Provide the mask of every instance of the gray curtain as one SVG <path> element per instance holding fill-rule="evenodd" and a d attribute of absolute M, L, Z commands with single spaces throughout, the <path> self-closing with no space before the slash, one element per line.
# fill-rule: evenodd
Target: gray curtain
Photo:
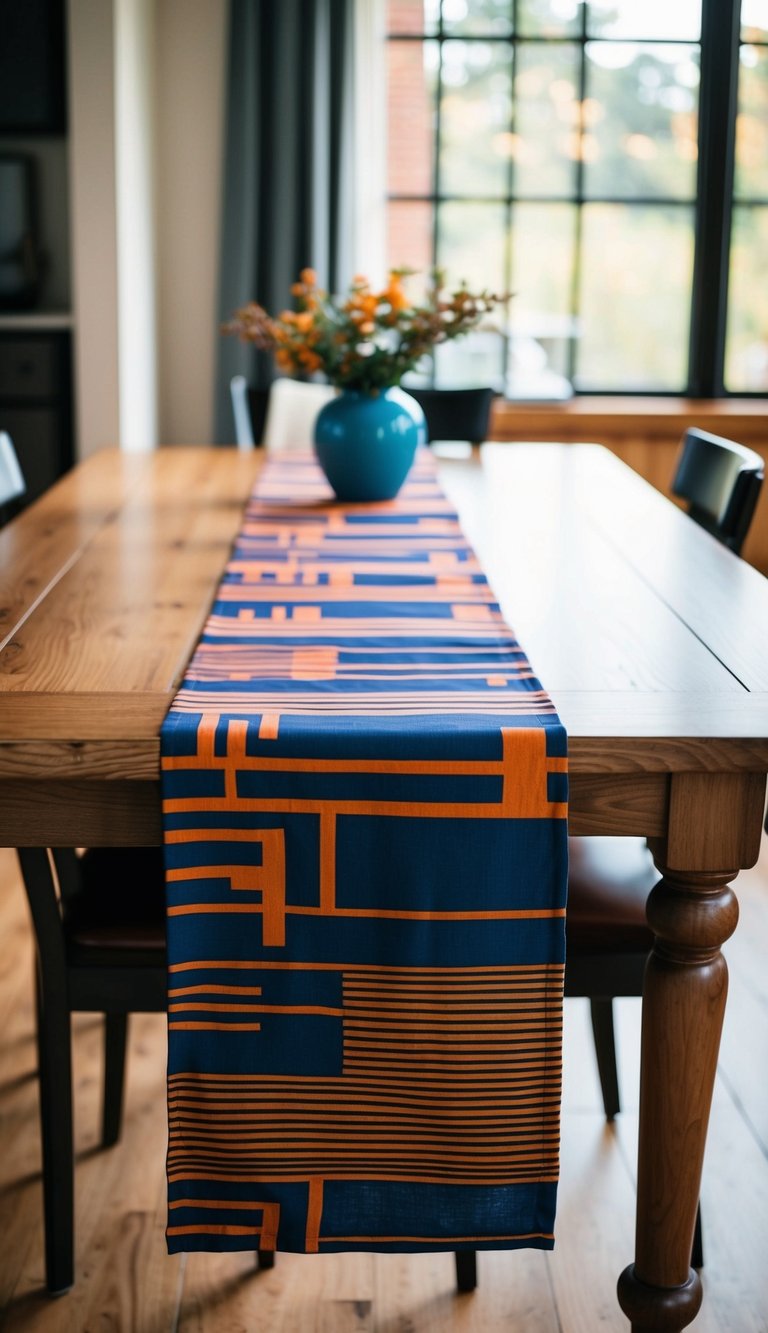
<path fill-rule="evenodd" d="M 353 36 L 355 0 L 230 0 L 230 21 L 219 317 L 224 322 L 238 306 L 254 298 L 272 312 L 290 305 L 290 287 L 304 266 L 315 267 L 322 285 L 336 291 L 350 279 L 352 199 Z M 225 443 L 235 439 L 228 385 L 232 374 L 244 373 L 254 387 L 266 387 L 273 375 L 271 359 L 229 336 L 219 339 L 216 405 L 216 440 Z"/>

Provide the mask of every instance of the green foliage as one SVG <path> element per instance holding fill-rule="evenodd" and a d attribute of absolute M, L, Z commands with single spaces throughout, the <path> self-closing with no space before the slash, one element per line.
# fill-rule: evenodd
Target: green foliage
<path fill-rule="evenodd" d="M 412 370 L 438 345 L 459 338 L 477 327 L 485 315 L 507 299 L 484 289 L 473 293 L 465 283 L 447 291 L 442 271 L 436 270 L 424 302 L 411 303 L 403 286 L 408 270 L 392 269 L 386 288 L 374 292 L 365 277 L 356 277 L 345 296 L 332 296 L 318 286 L 314 270 L 305 269 L 291 290 L 299 307 L 271 317 L 258 303 L 251 303 L 239 309 L 223 331 L 237 334 L 264 350 L 273 352 L 278 368 L 292 374 L 311 374 L 321 370 L 331 384 L 373 394 L 400 383 L 403 375 Z"/>

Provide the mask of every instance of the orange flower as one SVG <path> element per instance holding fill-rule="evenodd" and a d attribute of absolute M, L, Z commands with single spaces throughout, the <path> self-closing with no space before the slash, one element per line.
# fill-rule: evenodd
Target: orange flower
<path fill-rule="evenodd" d="M 410 301 L 404 287 L 410 270 L 391 269 L 382 291 L 372 291 L 368 278 L 358 273 L 343 296 L 332 296 L 318 286 L 315 270 L 306 267 L 291 289 L 296 305 L 274 317 L 254 301 L 242 307 L 223 331 L 237 334 L 264 350 L 273 352 L 280 372 L 312 374 L 322 369 L 331 383 L 375 394 L 399 381 L 404 373 L 416 367 L 423 356 L 439 343 L 459 337 L 478 325 L 480 318 L 508 299 L 484 290 L 473 294 L 464 284 L 454 289 L 446 288 L 443 276 L 437 272 L 421 304 Z M 360 347 L 361 340 L 371 340 L 381 327 L 392 331 L 388 344 Z"/>
<path fill-rule="evenodd" d="M 354 322 L 359 323 L 375 320 L 379 299 L 374 293 L 358 292 L 347 303 L 345 308 Z"/>
<path fill-rule="evenodd" d="M 296 359 L 302 368 L 310 374 L 319 368 L 321 364 L 321 360 L 315 352 L 305 346 L 297 348 L 296 355 Z"/>
<path fill-rule="evenodd" d="M 402 280 L 396 272 L 390 272 L 389 281 L 385 290 L 382 294 L 382 299 L 388 302 L 394 312 L 407 308 L 409 304 L 402 284 Z"/>

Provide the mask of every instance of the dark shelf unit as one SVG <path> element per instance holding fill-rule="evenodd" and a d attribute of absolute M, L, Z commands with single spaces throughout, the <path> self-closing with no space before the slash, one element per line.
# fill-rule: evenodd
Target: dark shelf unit
<path fill-rule="evenodd" d="M 73 427 L 71 349 L 71 333 L 67 330 L 6 330 L 0 331 L 0 430 L 6 430 L 11 435 L 27 485 L 25 503 L 31 503 L 73 465 Z"/>
<path fill-rule="evenodd" d="M 0 134 L 46 135 L 66 133 L 67 121 L 65 41 L 66 17 L 64 0 L 0 0 Z"/>

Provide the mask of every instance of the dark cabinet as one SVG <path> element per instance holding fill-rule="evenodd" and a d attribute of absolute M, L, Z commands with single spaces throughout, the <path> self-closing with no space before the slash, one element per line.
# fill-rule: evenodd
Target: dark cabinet
<path fill-rule="evenodd" d="M 63 133 L 66 128 L 65 46 L 65 0 L 0 0 L 0 132 L 8 134 L 46 134 Z"/>
<path fill-rule="evenodd" d="M 11 435 L 27 485 L 26 502 L 36 498 L 72 465 L 71 345 L 69 331 L 16 332 L 0 332 L 0 430 L 6 430 Z"/>

